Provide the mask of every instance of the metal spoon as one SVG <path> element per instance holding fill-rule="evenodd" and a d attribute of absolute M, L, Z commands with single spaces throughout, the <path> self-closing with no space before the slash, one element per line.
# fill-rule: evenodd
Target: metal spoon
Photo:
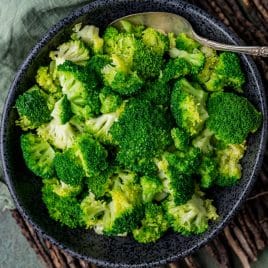
<path fill-rule="evenodd" d="M 134 24 L 138 24 L 152 27 L 163 31 L 166 33 L 172 32 L 176 35 L 183 32 L 200 43 L 205 46 L 210 47 L 216 50 L 230 51 L 235 52 L 242 53 L 259 56 L 268 57 L 268 46 L 244 46 L 228 45 L 209 40 L 205 38 L 198 35 L 193 29 L 190 23 L 184 18 L 178 15 L 172 13 L 162 12 L 146 12 L 142 13 L 132 14 L 118 19 L 109 24 L 115 27 L 120 28 L 120 20 L 126 20 Z"/>

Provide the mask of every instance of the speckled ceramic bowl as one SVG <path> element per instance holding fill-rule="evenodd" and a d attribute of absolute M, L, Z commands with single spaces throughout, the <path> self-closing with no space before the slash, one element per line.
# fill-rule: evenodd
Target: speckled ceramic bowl
<path fill-rule="evenodd" d="M 144 245 L 139 244 L 130 237 L 107 237 L 98 235 L 91 231 L 80 229 L 72 230 L 61 226 L 50 218 L 42 202 L 40 193 L 41 181 L 28 171 L 22 158 L 19 143 L 20 130 L 15 126 L 16 113 L 13 107 L 16 97 L 31 86 L 34 82 L 34 75 L 38 66 L 48 61 L 48 52 L 54 49 L 68 37 L 73 25 L 79 22 L 96 25 L 103 29 L 114 19 L 133 13 L 148 11 L 163 11 L 176 13 L 183 16 L 190 21 L 197 32 L 206 37 L 215 40 L 238 45 L 240 41 L 235 34 L 228 30 L 225 26 L 203 11 L 187 3 L 176 0 L 156 0 L 110 1 L 100 0 L 87 5 L 80 9 L 75 11 L 56 25 L 37 43 L 21 66 L 10 89 L 4 110 L 1 128 L 1 154 L 6 182 L 19 210 L 30 223 L 43 235 L 57 245 L 77 257 L 82 258 L 99 265 L 118 267 L 141 267 L 157 265 L 172 261 L 185 256 L 191 253 L 207 242 L 223 228 L 241 205 L 254 183 L 257 173 L 260 168 L 264 150 L 267 124 L 265 98 L 260 76 L 251 58 L 245 56 L 241 56 L 243 67 L 247 75 L 247 82 L 245 88 L 245 94 L 264 115 L 264 123 L 262 128 L 249 138 L 247 152 L 243 160 L 243 176 L 239 185 L 226 189 L 214 189 L 211 194 L 220 216 L 219 220 L 211 225 L 207 232 L 199 236 L 183 237 L 172 232 L 168 233 L 154 244 Z"/>

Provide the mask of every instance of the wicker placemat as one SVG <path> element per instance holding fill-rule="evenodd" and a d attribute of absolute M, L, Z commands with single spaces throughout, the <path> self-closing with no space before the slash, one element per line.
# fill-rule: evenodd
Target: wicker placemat
<path fill-rule="evenodd" d="M 257 260 L 257 256 L 268 244 L 268 158 L 267 151 L 264 161 L 262 169 L 255 187 L 247 201 L 243 207 L 230 224 L 223 230 L 221 234 L 202 249 L 215 259 L 218 263 L 220 267 L 233 267 L 232 259 L 234 255 L 238 257 L 243 267 L 250 267 L 250 263 Z M 217 17 L 236 32 L 248 45 L 268 45 L 268 0 L 217 0 L 213 1 L 207 0 L 192 0 L 191 2 Z M 54 246 L 49 242 L 40 237 L 33 229 L 21 216 L 15 209 L 12 214 L 31 246 L 44 262 L 47 267 L 56 268 L 76 268 L 97 267 L 86 262 L 72 257 L 63 251 Z M 264 84 L 268 93 L 267 83 L 268 81 L 268 58 L 254 58 L 257 64 L 264 80 Z M 166 267 L 200 267 L 195 256 L 190 256 L 176 263 L 171 263 Z"/>

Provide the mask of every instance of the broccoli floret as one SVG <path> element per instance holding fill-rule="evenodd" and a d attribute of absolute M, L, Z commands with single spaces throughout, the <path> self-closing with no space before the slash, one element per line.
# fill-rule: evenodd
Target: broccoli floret
<path fill-rule="evenodd" d="M 142 226 L 139 228 L 133 230 L 132 232 L 135 240 L 136 240 L 140 243 L 149 243 L 157 241 L 167 230 L 169 226 L 168 220 L 167 220 L 163 209 L 162 206 L 151 203 L 145 205 L 145 217 L 142 221 Z"/>
<path fill-rule="evenodd" d="M 144 210 L 141 202 L 142 198 L 142 194 L 141 187 L 137 183 L 136 174 L 127 172 L 121 171 L 113 178 L 114 182 L 114 185 L 110 193 L 112 199 L 108 206 L 109 209 L 105 212 L 103 219 L 103 233 L 107 235 L 125 235 L 126 233 L 131 231 L 138 226 L 138 224 L 143 217 Z"/>
<path fill-rule="evenodd" d="M 58 124 L 64 124 L 68 122 L 72 116 L 73 115 L 72 112 L 70 103 L 67 98 L 65 94 L 60 100 L 56 102 L 53 110 L 51 114 L 52 117 L 60 123 Z"/>
<path fill-rule="evenodd" d="M 170 50 L 171 48 L 175 48 L 176 46 L 176 38 L 174 33 L 173 32 L 169 32 L 167 35 L 169 40 L 169 46 Z"/>
<path fill-rule="evenodd" d="M 187 174 L 183 174 L 178 167 L 178 161 L 181 159 L 175 155 L 166 152 L 162 155 L 162 159 L 158 160 L 154 160 L 159 170 L 159 174 L 158 174 L 162 181 L 164 186 L 164 191 L 168 193 L 173 199 L 175 204 L 178 205 L 186 203 L 190 199 L 194 192 L 194 181 L 192 177 Z"/>
<path fill-rule="evenodd" d="M 73 128 L 69 122 L 64 124 L 60 124 L 58 120 L 59 119 L 53 119 L 47 124 L 45 124 L 41 126 L 37 129 L 37 134 L 45 140 L 46 140 L 54 146 L 59 149 L 65 149 L 71 147 L 74 142 L 76 134 Z"/>
<path fill-rule="evenodd" d="M 20 139 L 22 152 L 23 153 L 23 157 L 27 166 L 34 174 L 43 178 L 51 178 L 55 173 L 53 161 L 55 156 L 55 152 L 48 142 L 44 140 L 36 135 L 31 133 L 27 133 L 22 135 Z"/>
<path fill-rule="evenodd" d="M 83 169 L 82 165 L 76 154 L 75 150 L 71 148 L 70 148 L 61 153 L 56 153 L 54 160 L 54 164 L 57 175 L 61 181 L 62 180 L 65 183 L 73 186 L 80 185 L 82 181 L 83 177 L 85 177 L 85 173 Z"/>
<path fill-rule="evenodd" d="M 80 24 L 76 24 L 73 29 L 74 33 L 71 36 L 72 39 L 77 40 L 81 39 L 83 42 L 90 46 L 94 54 L 102 54 L 103 52 L 103 45 L 104 41 L 103 40 L 99 35 L 99 28 L 93 25 L 87 25 L 82 28 L 82 23 L 78 23 Z"/>
<path fill-rule="evenodd" d="M 220 54 L 216 65 L 215 68 L 211 74 L 210 78 L 205 84 L 207 90 L 212 91 L 222 91 L 225 87 L 229 87 L 233 88 L 237 91 L 240 92 L 242 91 L 241 87 L 245 82 L 245 76 L 241 68 L 239 58 L 235 53 L 228 52 L 224 52 Z"/>
<path fill-rule="evenodd" d="M 56 51 L 51 51 L 49 55 L 52 60 L 55 60 L 56 66 L 58 66 L 62 64 L 66 61 L 70 61 L 76 64 L 83 65 L 88 61 L 90 57 L 89 52 L 85 45 L 82 41 L 78 40 L 72 40 L 62 44 L 58 47 Z"/>
<path fill-rule="evenodd" d="M 226 93 L 220 92 L 211 94 L 207 106 L 209 117 L 207 121 L 207 128 L 214 132 L 217 139 L 221 140 L 227 144 L 241 144 L 247 137 L 249 133 L 253 133 L 260 127 L 262 120 L 261 113 L 257 111 L 253 105 L 244 97 L 238 96 L 232 93 Z"/>
<path fill-rule="evenodd" d="M 171 131 L 171 135 L 175 145 L 176 149 L 183 151 L 187 150 L 189 145 L 190 139 L 189 140 L 189 135 L 183 130 L 179 128 L 173 128 Z"/>
<path fill-rule="evenodd" d="M 96 199 L 93 193 L 89 193 L 82 201 L 80 206 L 83 213 L 83 221 L 84 221 L 87 228 L 92 228 L 102 224 L 102 218 L 104 214 L 107 209 L 107 205 L 102 201 L 100 200 L 96 200 Z"/>
<path fill-rule="evenodd" d="M 89 72 L 86 67 L 76 65 L 70 61 L 66 61 L 66 62 L 58 67 L 58 74 L 60 83 L 62 87 L 62 91 L 67 97 L 71 104 L 71 108 L 73 113 L 87 119 L 99 113 L 100 108 L 99 93 L 97 89 L 98 83 L 97 77 L 93 72 Z"/>
<path fill-rule="evenodd" d="M 191 66 L 190 65 L 185 59 L 181 58 L 177 58 L 173 59 L 169 59 L 163 70 L 162 75 L 160 76 L 162 81 L 166 82 L 165 83 L 173 79 L 176 79 L 182 76 L 188 75 L 189 74 L 191 70 Z"/>
<path fill-rule="evenodd" d="M 153 28 L 149 27 L 145 29 L 142 34 L 142 39 L 145 45 L 153 50 L 153 52 L 162 56 L 163 56 L 166 51 L 168 51 L 169 47 L 169 41 L 168 37 L 159 31 Z"/>
<path fill-rule="evenodd" d="M 166 112 L 162 107 L 156 107 L 146 100 L 134 99 L 130 99 L 127 103 L 124 111 L 116 122 L 112 126 L 109 131 L 115 142 L 119 145 L 119 150 L 116 158 L 121 165 L 128 169 L 138 172 L 142 172 L 147 175 L 156 172 L 152 158 L 165 149 L 169 145 L 172 143 L 170 133 L 170 123 L 167 119 Z"/>
<path fill-rule="evenodd" d="M 93 71 L 99 76 L 97 77 L 102 78 L 102 69 L 107 65 L 112 63 L 112 59 L 107 55 L 102 54 L 98 54 L 93 56 L 92 56 L 87 65 L 88 71 L 94 70 Z"/>
<path fill-rule="evenodd" d="M 36 77 L 36 81 L 40 87 L 42 87 L 46 92 L 51 93 L 55 93 L 59 91 L 59 87 L 57 86 L 53 80 L 52 74 L 51 74 L 48 66 L 42 66 L 38 68 Z"/>
<path fill-rule="evenodd" d="M 84 226 L 83 215 L 82 211 L 80 207 L 80 204 L 76 198 L 72 196 L 60 196 L 53 191 L 53 186 L 50 182 L 50 180 L 46 180 L 44 185 L 42 189 L 42 198 L 48 210 L 48 212 L 51 218 L 71 228 L 76 228 Z"/>
<path fill-rule="evenodd" d="M 241 158 L 242 159 L 246 149 L 246 147 L 244 143 L 242 144 L 230 144 L 225 147 L 227 148 L 220 149 L 216 151 L 217 157 L 218 167 L 218 171 L 219 175 L 216 177 L 216 181 L 215 183 L 220 186 L 231 186 L 237 183 L 241 177 L 242 169 L 240 162 Z"/>
<path fill-rule="evenodd" d="M 205 57 L 203 53 L 199 50 L 198 49 L 194 49 L 191 53 L 183 50 L 180 50 L 176 48 L 171 48 L 170 51 L 170 57 L 173 58 L 178 58 L 183 59 L 189 63 L 190 65 L 190 73 L 193 74 L 197 74 L 201 69 L 204 65 L 205 61 Z"/>
<path fill-rule="evenodd" d="M 198 169 L 198 173 L 200 176 L 201 177 L 200 184 L 202 188 L 210 188 L 214 183 L 214 182 L 218 176 L 218 166 L 217 161 L 213 155 L 204 155 L 202 158 L 201 163 Z"/>
<path fill-rule="evenodd" d="M 205 121 L 208 117 L 208 114 L 206 110 L 205 105 L 207 94 L 202 90 L 198 88 L 194 88 L 184 77 L 176 83 L 172 92 L 171 97 L 171 110 L 174 117 L 176 121 L 178 126 L 184 130 L 192 136 L 198 133 L 202 128 Z"/>
<path fill-rule="evenodd" d="M 118 23 L 120 30 L 129 33 L 134 34 L 135 37 L 140 38 L 142 37 L 143 32 L 145 28 L 145 26 L 143 25 L 135 25 L 128 21 L 124 20 L 120 20 Z"/>
<path fill-rule="evenodd" d="M 196 189 L 195 193 L 190 200 L 186 203 L 182 205 L 177 206 L 171 198 L 165 202 L 165 207 L 168 219 L 170 224 L 175 232 L 177 232 L 187 236 L 187 235 L 198 234 L 204 233 L 208 228 L 208 222 L 211 220 L 216 220 L 218 217 L 216 209 L 212 204 L 212 200 L 204 198 L 204 193 L 197 189 Z"/>
<path fill-rule="evenodd" d="M 50 112 L 47 103 L 46 95 L 40 90 L 38 86 L 34 86 L 28 90 L 17 98 L 15 106 L 17 110 L 20 117 L 16 122 L 17 126 L 18 125 L 24 130 L 34 129 L 46 122 L 50 121 L 51 117 L 50 116 Z"/>
<path fill-rule="evenodd" d="M 77 137 L 75 144 L 73 148 L 75 149 L 76 153 L 79 157 L 83 166 L 86 175 L 90 177 L 93 176 L 97 177 L 98 175 L 108 167 L 107 158 L 108 154 L 104 147 L 95 139 L 89 134 L 84 133 Z"/>
<path fill-rule="evenodd" d="M 184 33 L 181 33 L 177 36 L 176 41 L 176 48 L 180 50 L 184 50 L 191 53 L 194 49 L 198 49 L 200 46 L 200 44 L 196 41 L 188 36 Z"/>
<path fill-rule="evenodd" d="M 210 130 L 206 128 L 206 129 L 203 130 L 197 137 L 193 139 L 192 144 L 194 147 L 199 148 L 202 152 L 206 154 L 211 152 L 213 150 L 214 146 L 212 142 L 212 140 L 214 133 Z"/>
<path fill-rule="evenodd" d="M 124 101 L 121 105 L 115 112 L 103 114 L 96 118 L 92 118 L 90 119 L 85 122 L 86 128 L 87 130 L 103 143 L 113 144 L 114 143 L 112 135 L 110 134 L 110 130 L 112 126 L 118 119 L 125 108 L 125 103 Z"/>
<path fill-rule="evenodd" d="M 161 193 L 164 190 L 163 185 L 161 181 L 158 177 L 154 176 L 142 176 L 140 179 L 140 183 L 142 187 L 142 198 L 144 203 L 147 203 L 152 201 L 156 195 Z"/>
<path fill-rule="evenodd" d="M 122 95 L 130 95 L 136 92 L 142 87 L 143 83 L 143 82 L 136 72 L 131 72 L 128 68 L 124 60 L 115 54 L 114 54 L 110 57 L 112 57 L 112 63 L 105 66 L 102 70 L 103 79 L 106 86 L 110 87 L 115 91 Z"/>
<path fill-rule="evenodd" d="M 123 101 L 120 95 L 117 94 L 109 88 L 107 87 L 105 87 L 100 91 L 99 96 L 101 104 L 100 112 L 104 114 L 114 112 L 119 108 Z"/>

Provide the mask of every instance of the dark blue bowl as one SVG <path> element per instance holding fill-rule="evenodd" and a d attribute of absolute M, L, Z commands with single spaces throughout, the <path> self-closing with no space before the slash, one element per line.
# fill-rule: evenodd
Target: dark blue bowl
<path fill-rule="evenodd" d="M 211 224 L 209 229 L 204 235 L 185 237 L 169 232 L 154 244 L 144 245 L 139 244 L 130 237 L 107 237 L 98 235 L 91 231 L 80 229 L 71 230 L 50 219 L 42 202 L 40 193 L 41 181 L 28 171 L 24 163 L 20 149 L 19 142 L 20 130 L 15 126 L 16 112 L 13 107 L 17 96 L 33 85 L 35 73 L 38 66 L 48 62 L 48 52 L 54 49 L 68 37 L 73 25 L 79 22 L 96 25 L 103 29 L 112 21 L 120 17 L 133 13 L 149 11 L 162 11 L 175 13 L 183 16 L 190 21 L 197 32 L 205 37 L 226 43 L 235 44 L 242 43 L 236 35 L 215 19 L 195 6 L 176 0 L 163 1 L 159 0 L 121 1 L 116 0 L 110 1 L 101 0 L 89 4 L 75 11 L 57 24 L 37 43 L 19 69 L 9 92 L 4 109 L 1 128 L 1 150 L 5 179 L 11 193 L 20 212 L 35 228 L 39 232 L 53 243 L 75 256 L 99 265 L 118 267 L 141 267 L 157 265 L 176 260 L 191 253 L 207 242 L 219 232 L 228 222 L 240 206 L 254 184 L 257 174 L 260 169 L 265 147 L 267 123 L 267 112 L 264 91 L 259 73 L 251 58 L 243 55 L 241 58 L 247 79 L 245 94 L 248 98 L 264 115 L 264 122 L 262 128 L 249 138 L 247 152 L 243 160 L 243 176 L 238 186 L 225 189 L 214 189 L 211 194 L 220 216 L 219 220 Z"/>

